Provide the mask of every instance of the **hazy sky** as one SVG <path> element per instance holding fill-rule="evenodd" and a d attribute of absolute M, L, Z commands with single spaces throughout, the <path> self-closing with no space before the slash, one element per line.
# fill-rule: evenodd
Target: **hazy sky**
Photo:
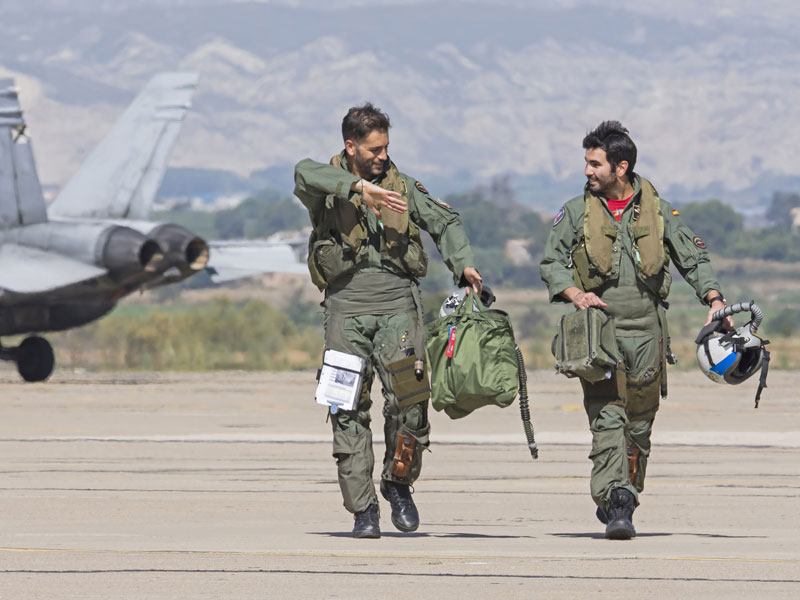
<path fill-rule="evenodd" d="M 793 156 L 800 131 L 800 47 L 795 29 L 800 20 L 800 3 L 768 1 L 655 2 L 595 0 L 459 2 L 324 0 L 245 3 L 234 0 L 144 0 L 0 2 L 6 35 L 0 38 L 0 73 L 18 78 L 44 181 L 62 184 L 151 74 L 163 70 L 197 70 L 202 77 L 195 103 L 175 151 L 173 164 L 233 170 L 242 175 L 258 169 L 290 165 L 306 155 L 324 160 L 339 148 L 338 126 L 346 107 L 370 98 L 393 116 L 392 153 L 403 169 L 425 178 L 469 183 L 504 173 L 573 182 L 582 170 L 581 135 L 604 118 L 617 118 L 629 127 L 640 149 L 640 171 L 657 180 L 660 188 L 683 192 L 740 194 L 740 200 L 790 184 L 799 177 Z"/>

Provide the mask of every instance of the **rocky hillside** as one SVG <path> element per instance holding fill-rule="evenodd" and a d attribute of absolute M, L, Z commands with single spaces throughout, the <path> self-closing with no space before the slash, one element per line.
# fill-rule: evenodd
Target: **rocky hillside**
<path fill-rule="evenodd" d="M 581 185 L 583 160 L 580 141 L 584 133 L 604 118 L 618 118 L 629 127 L 640 149 L 639 171 L 651 177 L 659 189 L 677 200 L 717 195 L 744 208 L 776 189 L 798 189 L 795 148 L 800 132 L 800 49 L 793 26 L 800 12 L 791 2 L 675 2 L 655 10 L 632 0 L 615 3 L 575 0 L 545 3 L 372 1 L 252 2 L 227 1 L 105 0 L 41 0 L 35 3 L 2 2 L 0 11 L 4 32 L 0 40 L 0 75 L 17 77 L 44 183 L 62 185 L 147 79 L 160 70 L 197 70 L 202 77 L 195 104 L 173 155 L 172 165 L 227 170 L 245 176 L 256 170 L 287 167 L 306 155 L 324 160 L 340 147 L 338 128 L 346 108 L 369 98 L 393 117 L 392 157 L 441 195 L 507 172 L 514 177 L 521 201 L 552 211 Z"/>

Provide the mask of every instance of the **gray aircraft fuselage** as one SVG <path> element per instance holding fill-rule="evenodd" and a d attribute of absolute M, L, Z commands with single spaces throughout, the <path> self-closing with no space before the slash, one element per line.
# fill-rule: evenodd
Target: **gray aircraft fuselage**
<path fill-rule="evenodd" d="M 134 291 L 180 281 L 205 268 L 210 255 L 207 242 L 192 232 L 175 224 L 150 222 L 146 217 L 165 170 L 167 161 L 198 79 L 192 73 L 162 73 L 151 80 L 49 208 L 45 205 L 16 90 L 11 80 L 0 80 L 0 336 L 64 330 L 86 324 L 112 311 L 118 300 Z M 50 376 L 54 363 L 51 345 L 37 335 L 25 339 L 18 347 L 0 347 L 0 359 L 14 360 L 24 380 L 38 381 Z"/>

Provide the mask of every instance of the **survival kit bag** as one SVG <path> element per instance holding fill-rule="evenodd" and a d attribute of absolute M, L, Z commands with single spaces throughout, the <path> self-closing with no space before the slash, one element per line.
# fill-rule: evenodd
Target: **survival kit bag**
<path fill-rule="evenodd" d="M 533 458 L 538 458 L 538 450 L 534 441 L 528 405 L 525 368 L 521 353 L 515 342 L 513 331 L 508 315 L 504 311 L 486 308 L 476 293 L 470 290 L 458 303 L 454 311 L 441 317 L 427 326 L 427 349 L 431 371 L 431 403 L 435 410 L 444 412 L 452 419 L 463 418 L 482 406 L 492 405 L 508 407 L 519 393 L 521 413 L 528 443 Z"/>

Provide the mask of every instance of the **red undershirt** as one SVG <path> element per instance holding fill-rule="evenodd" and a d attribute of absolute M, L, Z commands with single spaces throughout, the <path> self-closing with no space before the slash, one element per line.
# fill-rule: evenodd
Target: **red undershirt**
<path fill-rule="evenodd" d="M 616 220 L 619 222 L 623 213 L 625 208 L 633 197 L 633 194 L 624 200 L 607 199 L 608 206 Z"/>

